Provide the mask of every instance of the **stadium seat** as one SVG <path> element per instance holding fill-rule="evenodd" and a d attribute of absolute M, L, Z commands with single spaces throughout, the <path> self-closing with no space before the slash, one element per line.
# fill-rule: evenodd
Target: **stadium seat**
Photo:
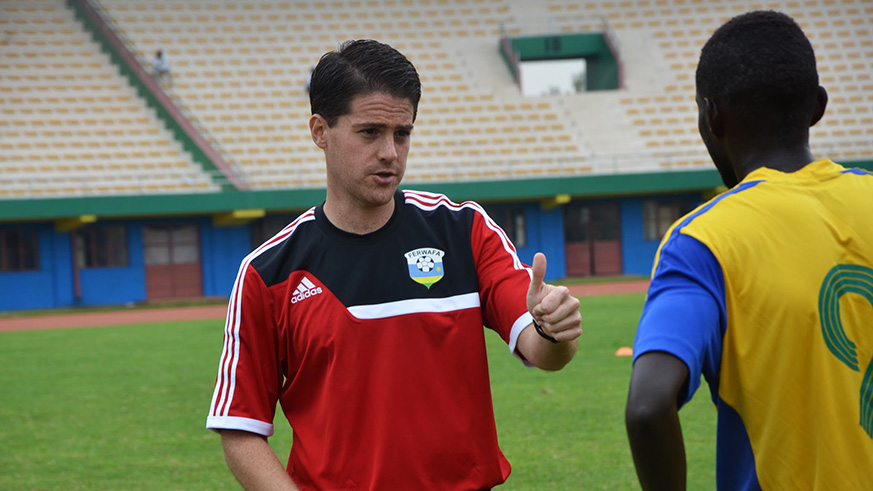
<path fill-rule="evenodd" d="M 280 2 L 265 0 L 216 0 L 212 2 L 105 0 L 100 2 L 145 62 L 159 46 L 170 52 L 175 100 L 219 147 L 226 149 L 257 188 L 323 185 L 322 158 L 305 131 L 309 108 L 303 78 L 322 53 L 348 37 L 375 37 L 391 42 L 411 58 L 425 83 L 407 180 L 476 179 L 515 176 L 616 172 L 616 164 L 534 166 L 544 154 L 555 161 L 583 162 L 591 155 L 611 155 L 623 173 L 661 169 L 658 158 L 640 159 L 637 152 L 689 154 L 669 161 L 672 168 L 707 164 L 697 134 L 693 74 L 701 45 L 717 24 L 744 9 L 732 3 L 695 0 L 587 0 L 545 0 L 542 10 L 560 33 L 589 28 L 585 16 L 593 11 L 608 20 L 625 66 L 625 87 L 619 91 L 534 99 L 522 98 L 495 53 L 500 26 L 512 34 L 527 34 L 529 5 L 521 0 L 390 0 L 390 15 L 383 0 Z M 51 11 L 25 12 L 27 5 L 47 5 L 41 0 L 23 0 L 1 6 L 0 28 L 17 33 L 11 43 L 0 45 L 0 128 L 19 131 L 15 139 L 4 133 L 1 142 L 27 140 L 30 147 L 0 148 L 5 163 L 43 152 L 42 166 L 76 156 L 132 149 L 125 162 L 166 157 L 165 166 L 184 153 L 85 33 L 67 8 L 59 5 Z M 873 149 L 869 117 L 873 110 L 873 36 L 867 22 L 873 10 L 864 0 L 823 3 L 786 0 L 779 7 L 800 19 L 817 48 L 822 82 L 833 96 L 826 117 L 813 131 L 813 143 L 833 150 L 832 158 L 865 156 Z M 301 173 L 300 179 L 275 179 L 277 168 L 284 174 Z M 495 50 L 481 54 L 467 47 L 491 46 Z M 38 133 L 25 136 L 22 125 Z M 481 161 L 496 161 L 488 168 Z M 416 165 L 428 172 L 412 171 Z"/>

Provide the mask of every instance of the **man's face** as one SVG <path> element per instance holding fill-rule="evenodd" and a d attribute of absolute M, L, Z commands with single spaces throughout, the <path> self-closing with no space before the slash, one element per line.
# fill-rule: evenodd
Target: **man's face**
<path fill-rule="evenodd" d="M 319 115 L 314 115 L 311 124 L 314 142 L 325 151 L 327 173 L 328 198 L 361 209 L 376 208 L 392 202 L 394 194 L 404 176 L 413 122 L 413 104 L 407 99 L 398 98 L 382 93 L 356 96 L 352 101 L 350 113 L 340 116 L 333 127 L 329 127 Z"/>

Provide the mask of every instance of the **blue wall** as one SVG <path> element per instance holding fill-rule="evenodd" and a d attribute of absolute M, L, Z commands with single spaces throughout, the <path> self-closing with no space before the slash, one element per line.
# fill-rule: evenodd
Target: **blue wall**
<path fill-rule="evenodd" d="M 63 295 L 63 285 L 56 285 L 55 281 L 56 271 L 55 264 L 56 256 L 63 253 L 59 244 L 55 242 L 51 225 L 39 224 L 27 228 L 37 229 L 39 245 L 38 257 L 39 269 L 35 271 L 19 272 L 12 272 L 0 274 L 0 307 L 4 310 L 38 309 L 55 306 L 55 299 Z M 2 227 L 7 229 L 22 228 L 18 227 Z"/>
<path fill-rule="evenodd" d="M 624 274 L 650 276 L 652 265 L 660 240 L 645 240 L 643 226 L 643 199 L 632 198 L 621 201 L 621 225 L 623 268 Z"/>
<path fill-rule="evenodd" d="M 509 205 L 489 205 L 489 209 L 499 210 L 508 207 L 517 208 L 521 207 L 524 211 L 525 221 L 526 244 L 522 246 L 515 244 L 518 257 L 523 262 L 528 265 L 532 264 L 534 255 L 538 252 L 544 253 L 547 259 L 546 281 L 564 277 L 566 270 L 565 252 L 563 245 L 564 232 L 563 227 L 563 211 L 559 208 L 552 210 L 541 210 L 538 201 L 530 203 L 517 203 Z"/>
<path fill-rule="evenodd" d="M 72 253 L 71 237 L 69 233 L 56 233 L 51 224 L 42 224 L 42 229 L 40 235 L 40 249 L 42 254 L 44 242 L 51 250 L 50 262 L 41 261 L 41 267 L 48 271 L 51 276 L 53 295 L 46 300 L 51 300 L 51 306 L 69 306 L 74 304 L 74 295 L 73 274 L 71 257 Z M 4 282 L 0 274 L 0 283 Z"/>
<path fill-rule="evenodd" d="M 201 229 L 202 259 L 204 277 L 203 286 L 205 296 L 224 296 L 229 297 L 242 260 L 251 250 L 249 227 L 214 227 L 210 224 L 205 224 Z"/>
<path fill-rule="evenodd" d="M 687 200 L 691 208 L 698 206 L 702 201 L 700 194 L 681 194 L 677 195 L 627 198 L 621 201 L 623 274 L 650 276 L 654 261 L 655 255 L 660 244 L 660 240 L 645 240 L 643 226 L 643 205 L 644 201 L 662 199 L 671 200 Z"/>
<path fill-rule="evenodd" d="M 539 244 L 539 251 L 544 253 L 547 259 L 547 269 L 545 279 L 549 281 L 566 277 L 566 257 L 564 241 L 563 208 L 557 208 L 550 210 L 542 210 L 537 207 L 539 219 L 537 240 Z M 532 261 L 533 254 L 537 251 L 533 251 L 527 261 Z"/>
<path fill-rule="evenodd" d="M 116 305 L 140 302 L 146 300 L 145 276 L 142 231 L 142 223 L 134 222 L 127 222 L 128 256 L 128 267 L 105 267 L 83 268 L 79 269 L 81 298 L 74 302 L 74 305 L 88 306 L 105 305 Z M 124 222 L 106 222 L 110 224 L 116 224 Z"/>
<path fill-rule="evenodd" d="M 75 298 L 71 233 L 55 232 L 52 223 L 26 225 L 38 230 L 39 244 L 39 267 L 38 271 L 0 273 L 0 310 L 22 310 L 80 306 L 121 305 L 146 301 L 146 291 L 143 238 L 143 226 L 150 224 L 182 221 L 198 223 L 200 231 L 203 295 L 208 296 L 229 296 L 241 261 L 250 251 L 249 226 L 227 227 L 214 227 L 208 218 L 160 220 L 137 220 L 105 223 L 124 223 L 127 227 L 128 249 L 128 266 L 121 267 L 82 268 L 79 272 L 81 298 Z M 22 228 L 18 226 L 5 226 L 5 228 Z"/>
<path fill-rule="evenodd" d="M 30 226 L 39 231 L 39 270 L 30 272 L 0 273 L 0 310 L 15 310 L 97 305 L 117 305 L 146 301 L 145 270 L 143 244 L 143 227 L 148 224 L 185 221 L 198 224 L 200 234 L 203 294 L 207 296 L 229 296 L 241 261 L 251 250 L 249 226 L 215 227 L 208 217 L 118 221 L 127 225 L 129 266 L 114 268 L 87 268 L 80 271 L 81 298 L 77 300 L 74 294 L 72 253 L 70 234 L 55 232 L 52 223 L 13 226 L 3 225 L 6 229 Z M 525 215 L 527 244 L 517 247 L 519 258 L 530 265 L 536 252 L 544 252 L 548 261 L 546 279 L 552 281 L 566 277 L 566 262 L 564 240 L 563 207 L 543 211 L 538 202 L 491 205 L 496 209 L 505 206 L 522 207 Z M 625 274 L 649 276 L 659 240 L 646 241 L 643 237 L 643 202 L 649 199 L 668 199 L 687 198 L 693 206 L 701 202 L 698 194 L 620 198 L 623 270 Z"/>

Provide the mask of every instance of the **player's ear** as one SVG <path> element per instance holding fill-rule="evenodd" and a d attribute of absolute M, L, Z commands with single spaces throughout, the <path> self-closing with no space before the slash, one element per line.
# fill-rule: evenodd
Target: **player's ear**
<path fill-rule="evenodd" d="M 325 149 L 327 145 L 326 133 L 329 131 L 329 126 L 325 118 L 318 114 L 313 114 L 310 119 L 309 122 L 311 137 L 314 143 L 321 149 Z"/>
<path fill-rule="evenodd" d="M 814 126 L 823 116 L 828 102 L 828 96 L 827 92 L 823 86 L 819 86 L 817 90 L 816 97 L 816 104 L 814 108 L 813 113 L 811 118 L 810 127 Z"/>
<path fill-rule="evenodd" d="M 702 98 L 703 105 L 702 109 L 705 123 L 713 135 L 717 137 L 722 137 L 724 126 L 723 115 L 719 105 L 711 99 L 707 98 Z"/>

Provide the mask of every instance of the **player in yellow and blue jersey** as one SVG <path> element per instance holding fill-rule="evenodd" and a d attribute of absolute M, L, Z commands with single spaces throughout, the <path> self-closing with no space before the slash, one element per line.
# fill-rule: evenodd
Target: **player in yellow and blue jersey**
<path fill-rule="evenodd" d="M 704 376 L 718 410 L 716 482 L 719 490 L 787 489 L 873 490 L 873 174 L 814 157 L 809 148 L 809 130 L 824 114 L 828 94 L 819 84 L 813 48 L 800 28 L 789 16 L 769 10 L 741 14 L 718 29 L 702 49 L 696 76 L 700 134 L 728 190 L 676 222 L 663 239 L 654 264 L 653 277 L 635 341 L 635 357 L 626 411 L 627 430 L 638 476 L 643 489 L 684 489 L 686 463 L 678 409 L 692 397 Z"/>

